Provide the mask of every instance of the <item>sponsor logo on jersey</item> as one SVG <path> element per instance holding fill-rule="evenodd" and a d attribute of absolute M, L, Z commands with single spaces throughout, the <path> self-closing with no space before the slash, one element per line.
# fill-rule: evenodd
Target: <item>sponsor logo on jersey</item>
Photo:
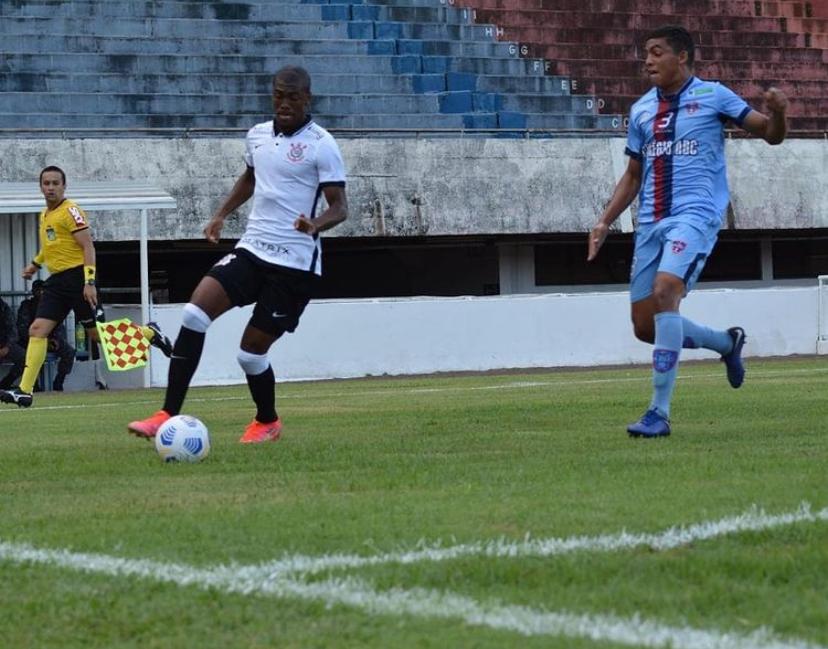
<path fill-rule="evenodd" d="M 687 93 L 691 96 L 698 96 L 708 94 L 714 92 L 714 88 L 710 87 L 703 87 L 701 88 L 694 89 Z"/>
<path fill-rule="evenodd" d="M 698 141 L 694 139 L 689 140 L 665 141 L 653 141 L 647 144 L 644 150 L 645 155 L 649 158 L 653 158 L 663 156 L 694 156 L 698 154 Z"/>

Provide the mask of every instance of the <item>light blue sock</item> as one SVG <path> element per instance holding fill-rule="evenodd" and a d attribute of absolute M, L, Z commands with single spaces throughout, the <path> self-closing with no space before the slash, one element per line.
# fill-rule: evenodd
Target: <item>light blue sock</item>
<path fill-rule="evenodd" d="M 683 336 L 683 317 L 677 312 L 664 312 L 655 315 L 655 340 L 653 354 L 653 385 L 654 391 L 651 406 L 661 412 L 665 417 L 669 417 L 671 398 L 676 378 L 679 358 L 682 346 Z"/>
<path fill-rule="evenodd" d="M 717 352 L 723 355 L 728 353 L 732 350 L 733 342 L 729 333 L 724 330 L 715 330 L 703 325 L 700 325 L 686 318 L 682 318 L 683 330 L 683 348 L 693 349 L 700 348 L 706 348 Z"/>

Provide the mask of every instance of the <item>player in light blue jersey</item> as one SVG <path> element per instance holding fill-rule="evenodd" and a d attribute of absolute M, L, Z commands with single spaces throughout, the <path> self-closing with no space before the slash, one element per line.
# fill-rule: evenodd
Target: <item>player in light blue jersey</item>
<path fill-rule="evenodd" d="M 724 126 L 729 121 L 771 144 L 780 144 L 786 136 L 787 97 L 779 90 L 771 87 L 764 96 L 769 115 L 751 109 L 746 102 L 723 85 L 699 79 L 692 74 L 695 47 L 689 32 L 681 26 L 665 25 L 645 37 L 645 70 L 654 87 L 632 106 L 627 143 L 628 164 L 597 224 L 589 235 L 588 260 L 595 259 L 613 223 L 636 197 L 640 198 L 630 285 L 632 321 L 637 339 L 653 344 L 653 399 L 641 419 L 627 427 L 628 434 L 637 437 L 657 437 L 670 435 L 670 404 L 681 348 L 706 348 L 721 353 L 731 387 L 740 388 L 745 373 L 741 355 L 746 336 L 741 326 L 719 331 L 688 320 L 679 314 L 680 302 L 696 282 L 714 246 L 729 199 L 724 152 Z"/>

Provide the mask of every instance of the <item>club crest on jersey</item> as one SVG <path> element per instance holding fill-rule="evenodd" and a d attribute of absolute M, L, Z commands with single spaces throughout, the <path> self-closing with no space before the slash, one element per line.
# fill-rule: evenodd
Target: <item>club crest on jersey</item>
<path fill-rule="evenodd" d="M 687 243 L 679 240 L 674 240 L 672 243 L 672 251 L 674 254 L 678 254 L 684 251 L 687 247 Z"/>
<path fill-rule="evenodd" d="M 290 145 L 290 149 L 287 155 L 288 160 L 292 162 L 296 163 L 300 162 L 304 160 L 304 152 L 307 147 L 307 145 L 300 143 L 293 143 Z"/>
<path fill-rule="evenodd" d="M 699 111 L 700 107 L 699 103 L 694 101 L 686 105 L 686 110 L 688 114 L 688 115 L 692 115 Z"/>

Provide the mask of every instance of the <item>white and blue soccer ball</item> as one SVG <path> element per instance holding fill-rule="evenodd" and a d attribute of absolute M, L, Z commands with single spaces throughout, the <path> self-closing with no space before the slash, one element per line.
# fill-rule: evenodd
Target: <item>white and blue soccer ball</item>
<path fill-rule="evenodd" d="M 169 418 L 158 430 L 154 439 L 157 452 L 164 462 L 199 462 L 208 456 L 211 446 L 207 427 L 197 418 L 186 415 L 179 415 Z"/>

